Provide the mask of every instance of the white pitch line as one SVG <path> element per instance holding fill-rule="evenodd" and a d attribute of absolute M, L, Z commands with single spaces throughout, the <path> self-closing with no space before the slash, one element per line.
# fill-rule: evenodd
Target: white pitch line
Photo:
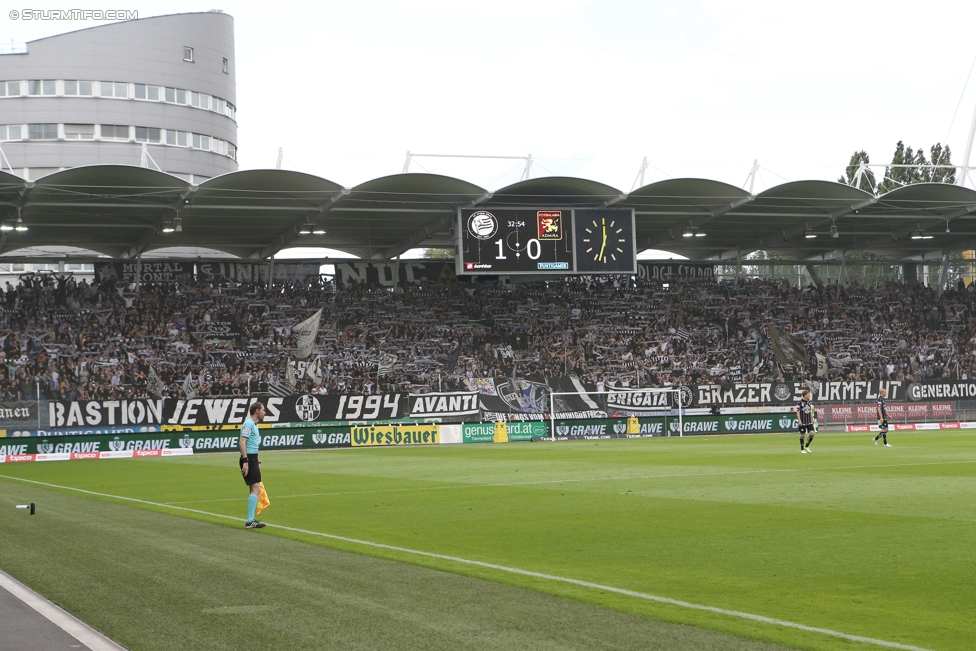
<path fill-rule="evenodd" d="M 322 496 L 346 495 L 403 492 L 424 491 L 470 488 L 504 487 L 570 483 L 635 480 L 665 478 L 721 476 L 748 474 L 806 472 L 871 468 L 904 467 L 963 464 L 976 463 L 976 460 L 962 461 L 930 462 L 906 464 L 877 464 L 841 467 L 780 469 L 756 469 L 737 471 L 702 473 L 678 473 L 617 477 L 574 478 L 517 482 L 468 484 L 454 484 L 442 486 L 382 489 L 358 491 L 341 491 L 287 495 L 275 494 L 276 499 L 296 498 Z M 222 498 L 209 500 L 177 501 L 164 503 L 168 505 L 236 501 L 241 498 Z M 418 478 L 416 481 L 427 481 Z"/>
<path fill-rule="evenodd" d="M 43 597 L 4 572 L 0 570 L 0 586 L 29 606 L 37 612 L 93 651 L 125 651 L 125 649 L 72 615 Z"/>
<path fill-rule="evenodd" d="M 932 651 L 925 648 L 841 632 L 744 612 L 719 608 L 581 580 L 542 573 L 453 556 L 418 550 L 282 525 L 266 523 L 268 527 L 369 547 L 485 568 L 508 573 L 604 591 L 649 601 L 702 611 L 803 631 L 821 634 L 845 640 L 905 651 Z M 0 475 L 1 478 L 119 500 L 188 512 L 224 519 L 241 521 L 241 518 L 189 508 L 93 491 L 4 475 Z"/>

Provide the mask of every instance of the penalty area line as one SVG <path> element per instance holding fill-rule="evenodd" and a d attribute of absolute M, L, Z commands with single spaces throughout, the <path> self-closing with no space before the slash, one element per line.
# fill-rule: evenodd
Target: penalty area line
<path fill-rule="evenodd" d="M 266 523 L 268 527 L 368 547 L 446 561 L 523 576 L 603 591 L 648 601 L 717 614 L 801 631 L 821 634 L 850 641 L 870 644 L 882 647 L 907 651 L 931 651 L 921 647 L 851 634 L 824 628 L 811 626 L 750 613 L 689 602 L 577 579 L 538 572 L 459 557 L 380 543 L 283 525 Z M 139 499 L 4 475 L 0 475 L 0 479 L 5 479 L 118 500 L 187 512 L 223 519 L 241 521 L 241 518 L 202 510 Z"/>

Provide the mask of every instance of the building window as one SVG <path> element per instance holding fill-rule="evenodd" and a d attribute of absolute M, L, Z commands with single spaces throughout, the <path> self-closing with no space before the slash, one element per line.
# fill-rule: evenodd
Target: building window
<path fill-rule="evenodd" d="M 176 89 L 176 104 L 187 104 L 187 91 L 182 89 Z"/>
<path fill-rule="evenodd" d="M 160 88 L 156 86 L 147 86 L 147 99 L 153 101 L 159 101 L 159 92 Z"/>
<path fill-rule="evenodd" d="M 21 85 L 20 81 L 7 81 L 6 84 L 6 96 L 19 96 L 21 93 Z"/>
<path fill-rule="evenodd" d="M 28 95 L 56 95 L 56 80 L 28 80 Z"/>
<path fill-rule="evenodd" d="M 143 84 L 134 84 L 134 99 L 146 99 L 146 86 Z"/>
<path fill-rule="evenodd" d="M 121 140 L 125 141 L 129 140 L 129 127 L 122 125 L 101 125 L 101 138 L 104 140 Z"/>
<path fill-rule="evenodd" d="M 57 139 L 57 123 L 36 123 L 28 125 L 28 138 L 31 140 L 53 140 Z"/>
<path fill-rule="evenodd" d="M 92 96 L 93 92 L 93 81 L 64 80 L 64 94 L 67 96 Z"/>
<path fill-rule="evenodd" d="M 194 62 L 194 52 L 192 47 L 183 46 L 183 60 L 189 62 Z"/>
<path fill-rule="evenodd" d="M 229 73 L 229 63 L 227 58 L 223 58 L 222 61 L 222 72 L 226 74 Z"/>
<path fill-rule="evenodd" d="M 124 82 L 114 82 L 102 81 L 100 84 L 100 95 L 103 97 L 128 98 L 128 84 Z"/>
<path fill-rule="evenodd" d="M 9 141 L 18 140 L 22 139 L 22 125 L 0 125 L 0 140 Z"/>
<path fill-rule="evenodd" d="M 70 140 L 90 140 L 94 138 L 94 124 L 65 124 L 64 127 L 65 139 Z"/>
<path fill-rule="evenodd" d="M 164 90 L 164 102 L 175 103 L 176 89 L 167 87 Z"/>
<path fill-rule="evenodd" d="M 136 126 L 135 129 L 135 140 L 139 142 L 160 143 L 161 141 L 161 130 L 157 128 L 140 127 Z"/>

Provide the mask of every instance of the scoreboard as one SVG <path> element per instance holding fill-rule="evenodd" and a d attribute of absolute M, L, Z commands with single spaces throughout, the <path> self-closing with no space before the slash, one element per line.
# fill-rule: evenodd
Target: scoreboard
<path fill-rule="evenodd" d="M 636 274 L 636 252 L 633 210 L 628 209 L 487 208 L 458 210 L 458 240 L 457 273 L 502 275 L 551 273 L 558 274 Z"/>

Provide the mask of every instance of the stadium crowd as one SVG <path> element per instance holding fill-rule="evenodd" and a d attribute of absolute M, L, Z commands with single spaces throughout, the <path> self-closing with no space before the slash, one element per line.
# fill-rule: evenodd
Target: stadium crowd
<path fill-rule="evenodd" d="M 476 389 L 479 377 L 576 375 L 597 388 L 808 379 L 812 374 L 810 367 L 777 365 L 765 330 L 770 324 L 804 339 L 807 351 L 828 357 L 830 379 L 920 379 L 934 377 L 973 377 L 976 371 L 976 288 L 962 284 L 942 294 L 917 284 L 791 286 L 784 281 L 747 280 L 739 283 L 673 279 L 666 285 L 623 278 L 577 278 L 509 286 L 490 283 L 403 285 L 392 290 L 360 283 L 336 288 L 331 279 L 271 288 L 223 283 L 175 283 L 124 287 L 53 275 L 25 275 L 17 286 L 6 283 L 0 326 L 0 394 L 3 400 L 138 398 L 153 395 L 243 395 L 292 391 L 328 393 L 422 392 Z M 290 328 L 321 308 L 323 313 L 314 351 L 306 362 L 288 368 L 297 344 Z"/>

